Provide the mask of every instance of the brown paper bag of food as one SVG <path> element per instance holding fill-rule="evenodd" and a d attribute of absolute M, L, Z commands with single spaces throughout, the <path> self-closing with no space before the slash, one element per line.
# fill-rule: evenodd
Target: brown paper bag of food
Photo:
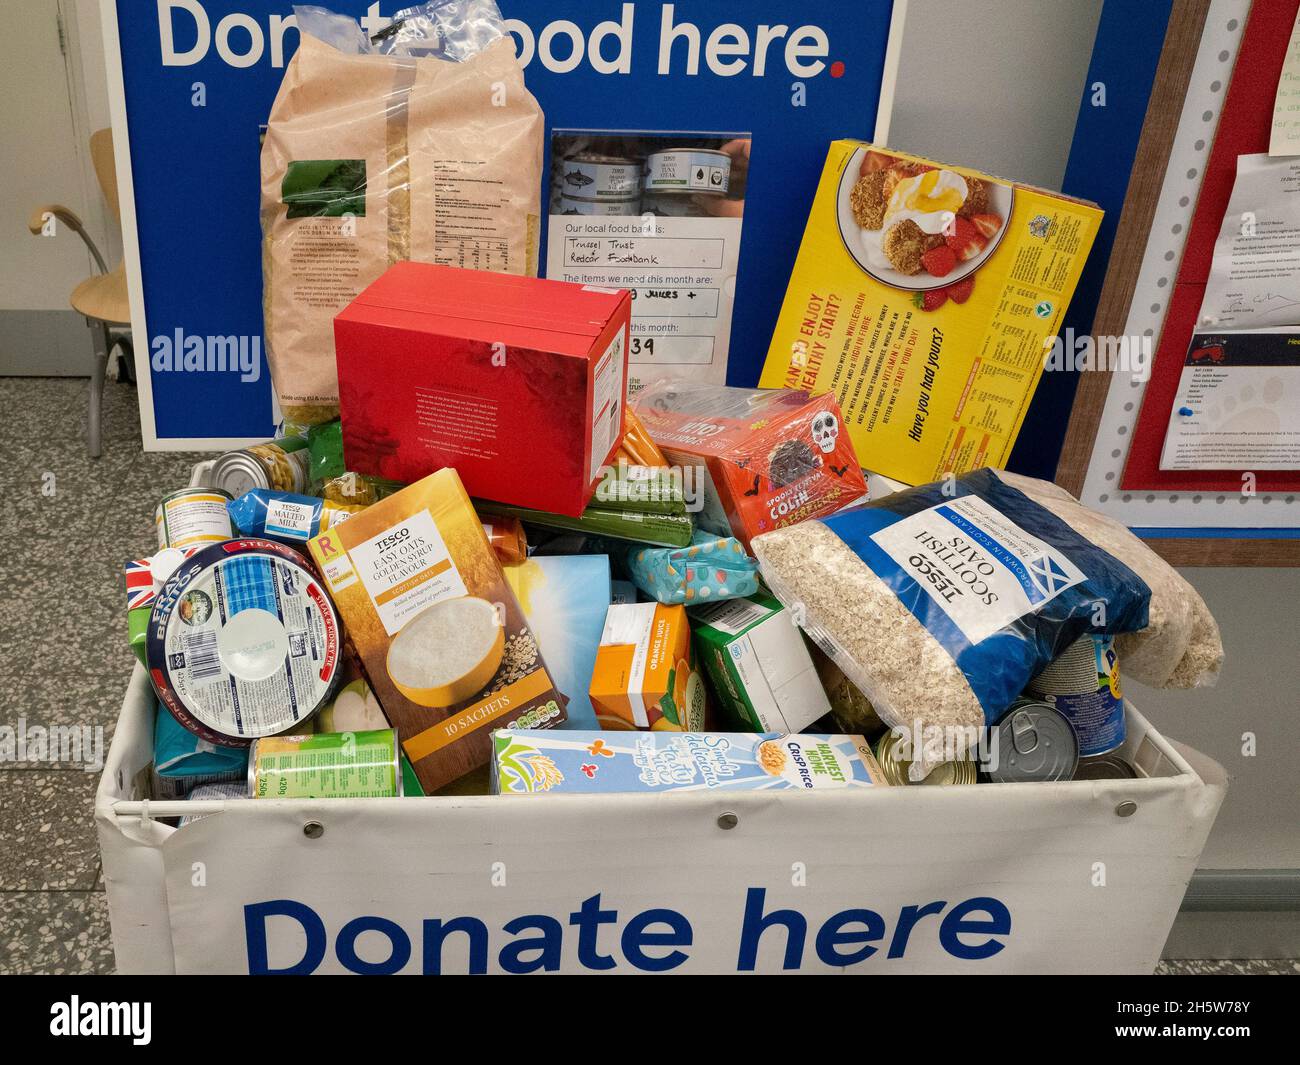
<path fill-rule="evenodd" d="M 261 157 L 265 340 L 271 372 L 284 418 L 300 424 L 319 424 L 339 415 L 332 318 L 393 263 L 407 259 L 535 276 L 537 267 L 544 119 L 538 103 L 526 89 L 511 37 L 503 35 L 458 62 L 405 50 L 345 52 L 304 31 L 271 110 Z M 374 47 L 362 35 L 358 47 Z"/>

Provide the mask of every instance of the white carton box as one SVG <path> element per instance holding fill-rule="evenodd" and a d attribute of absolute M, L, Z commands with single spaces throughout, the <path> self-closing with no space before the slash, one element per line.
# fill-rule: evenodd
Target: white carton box
<path fill-rule="evenodd" d="M 197 803 L 142 803 L 152 749 L 154 700 L 144 669 L 135 669 L 95 803 L 118 971 L 168 973 L 592 970 L 690 972 L 780 971 L 1141 973 L 1153 970 L 1225 791 L 1224 771 L 1205 757 L 1166 741 L 1130 706 L 1124 755 L 1147 776 L 1132 780 L 870 789 L 840 792 L 329 800 L 268 800 Z M 176 830 L 157 818 L 210 810 L 216 814 Z M 594 935 L 599 962 L 577 944 Z"/>
<path fill-rule="evenodd" d="M 832 710 L 801 632 L 783 606 L 770 596 L 757 595 L 714 603 L 689 612 L 700 667 L 709 678 L 714 693 L 726 717 L 728 726 L 759 732 L 799 732 Z"/>

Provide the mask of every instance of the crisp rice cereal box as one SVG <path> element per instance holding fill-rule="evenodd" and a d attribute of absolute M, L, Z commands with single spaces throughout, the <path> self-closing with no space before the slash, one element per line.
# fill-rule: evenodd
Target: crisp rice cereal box
<path fill-rule="evenodd" d="M 832 143 L 760 382 L 763 388 L 795 388 L 835 394 L 859 459 L 871 471 L 915 485 L 985 466 L 1005 465 L 1103 216 L 1097 207 L 1053 193 L 855 141 Z"/>
<path fill-rule="evenodd" d="M 494 794 L 528 794 L 560 792 L 593 794 L 682 791 L 811 790 L 861 788 L 888 784 L 863 736 L 796 734 L 564 732 L 501 729 L 493 733 L 492 790 Z"/>

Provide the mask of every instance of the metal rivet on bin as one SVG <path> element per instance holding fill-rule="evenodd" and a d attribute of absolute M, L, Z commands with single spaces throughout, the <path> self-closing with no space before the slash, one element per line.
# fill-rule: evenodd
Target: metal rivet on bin
<path fill-rule="evenodd" d="M 720 829 L 727 830 L 735 828 L 738 824 L 738 817 L 734 813 L 728 812 L 720 815 L 717 820 L 717 824 Z"/>
<path fill-rule="evenodd" d="M 324 834 L 324 827 L 319 821 L 309 821 L 303 827 L 303 832 L 306 837 L 312 839 L 318 839 Z"/>
<path fill-rule="evenodd" d="M 1137 803 L 1131 800 L 1127 800 L 1118 804 L 1115 809 L 1116 815 L 1120 817 L 1131 817 L 1138 809 Z"/>

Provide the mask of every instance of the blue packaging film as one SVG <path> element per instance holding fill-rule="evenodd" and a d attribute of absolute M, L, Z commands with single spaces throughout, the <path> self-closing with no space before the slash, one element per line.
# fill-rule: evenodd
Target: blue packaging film
<path fill-rule="evenodd" d="M 322 499 L 285 492 L 258 488 L 251 490 L 227 504 L 230 520 L 243 536 L 264 537 L 291 544 L 303 544 L 321 531 L 321 516 L 325 505 Z"/>
<path fill-rule="evenodd" d="M 909 489 L 821 520 L 895 593 L 896 597 L 949 653 L 967 681 L 991 725 L 1022 692 L 1029 680 L 1085 633 L 1111 636 L 1147 627 L 1150 589 L 1132 570 L 990 470 L 982 469 L 957 478 Z"/>
<path fill-rule="evenodd" d="M 248 748 L 219 747 L 204 740 L 178 723 L 161 701 L 157 705 L 154 735 L 154 762 L 157 775 L 166 778 L 243 779 L 247 770 Z"/>

